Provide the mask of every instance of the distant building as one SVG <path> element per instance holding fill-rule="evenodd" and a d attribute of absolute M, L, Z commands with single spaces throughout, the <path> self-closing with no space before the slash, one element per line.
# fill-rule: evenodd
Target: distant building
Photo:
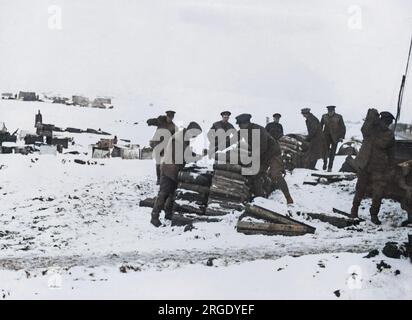
<path fill-rule="evenodd" d="M 28 101 L 36 101 L 37 99 L 36 93 L 34 92 L 26 92 L 20 91 L 18 97 L 19 100 Z"/>
<path fill-rule="evenodd" d="M 86 97 L 75 95 L 73 95 L 72 98 L 73 105 L 78 105 L 84 107 L 88 107 L 90 103 L 89 99 Z"/>
<path fill-rule="evenodd" d="M 111 101 L 111 98 L 106 98 L 98 97 L 100 98 L 95 98 L 92 103 L 91 106 L 95 108 L 100 108 L 104 109 L 109 108 L 113 108 Z"/>
<path fill-rule="evenodd" d="M 8 132 L 7 127 L 6 127 L 4 122 L 0 122 L 0 133 L 4 133 Z"/>
<path fill-rule="evenodd" d="M 54 103 L 65 104 L 69 99 L 70 98 L 62 97 L 54 96 L 56 97 L 52 97 L 52 102 Z"/>
<path fill-rule="evenodd" d="M 10 93 L 2 93 L 1 98 L 6 100 L 13 99 L 14 99 L 14 94 Z"/>

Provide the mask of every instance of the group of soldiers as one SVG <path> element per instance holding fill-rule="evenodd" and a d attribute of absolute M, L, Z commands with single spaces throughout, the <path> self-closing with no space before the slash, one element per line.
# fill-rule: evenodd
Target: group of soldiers
<path fill-rule="evenodd" d="M 370 109 L 362 129 L 364 141 L 357 160 L 359 164 L 358 179 L 351 215 L 357 218 L 359 205 L 364 196 L 368 184 L 373 185 L 372 205 L 370 210 L 372 223 L 379 224 L 378 214 L 388 173 L 387 168 L 391 160 L 391 148 L 394 142 L 394 133 L 388 128 L 394 118 L 389 112 L 379 112 L 374 109 Z M 165 142 L 166 147 L 157 156 L 156 162 L 157 184 L 161 186 L 152 211 L 151 223 L 158 228 L 161 224 L 159 218 L 160 212 L 164 208 L 166 219 L 171 219 L 173 214 L 174 193 L 177 187 L 178 172 L 185 166 L 185 161 L 177 163 L 175 159 L 177 150 L 185 150 L 191 143 L 185 139 L 185 135 L 188 130 L 194 131 L 193 138 L 201 134 L 202 130 L 198 123 L 192 122 L 185 128 L 179 131 L 173 121 L 175 112 L 170 110 L 165 114 L 147 121 L 148 126 L 156 126 L 158 130 L 168 130 L 171 138 Z M 259 172 L 252 177 L 252 186 L 259 187 L 258 177 L 263 174 L 268 175 L 283 193 L 288 205 L 293 203 L 288 186 L 284 178 L 285 171 L 281 155 L 281 149 L 278 141 L 284 134 L 283 128 L 280 122 L 281 114 L 275 113 L 272 121 L 264 127 L 252 122 L 250 114 L 241 114 L 236 117 L 236 123 L 240 129 L 247 130 L 248 134 L 246 144 L 250 149 L 253 144 L 252 130 L 259 133 Z M 302 115 L 306 119 L 308 150 L 305 154 L 307 168 L 314 169 L 318 160 L 323 158 L 323 170 L 332 170 L 338 143 L 344 141 L 346 129 L 342 116 L 335 112 L 336 106 L 327 106 L 327 111 L 320 120 L 307 107 L 301 110 Z M 231 142 L 228 134 L 223 142 L 213 134 L 219 130 L 237 132 L 235 128 L 229 121 L 232 112 L 222 111 L 222 120 L 214 122 L 208 133 L 211 148 L 202 155 L 193 155 L 196 160 L 207 154 L 211 155 L 230 146 Z M 151 147 L 155 148 L 162 140 L 157 141 L 151 140 Z"/>

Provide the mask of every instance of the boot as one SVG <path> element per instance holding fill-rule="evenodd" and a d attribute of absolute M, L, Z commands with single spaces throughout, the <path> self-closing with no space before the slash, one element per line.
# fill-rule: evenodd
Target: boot
<path fill-rule="evenodd" d="M 350 217 L 356 219 L 354 218 L 358 218 L 358 210 L 359 206 L 353 205 L 351 209 L 351 212 Z"/>
<path fill-rule="evenodd" d="M 288 204 L 293 204 L 294 202 L 291 196 L 289 195 L 286 196 L 287 204 L 290 205 Z"/>
<path fill-rule="evenodd" d="M 154 225 L 156 227 L 160 227 L 161 225 L 161 223 L 159 219 L 159 214 L 157 213 L 152 213 L 151 216 L 151 221 L 150 221 L 152 225 Z"/>
<path fill-rule="evenodd" d="M 325 161 L 323 164 L 323 170 L 326 170 L 327 168 L 327 164 Z"/>
<path fill-rule="evenodd" d="M 381 225 L 381 221 L 379 219 L 377 214 L 375 215 L 376 214 L 372 215 L 371 216 L 371 222 L 375 224 L 376 225 Z"/>
<path fill-rule="evenodd" d="M 329 168 L 328 167 L 327 172 L 331 172 L 332 170 L 333 169 Z"/>

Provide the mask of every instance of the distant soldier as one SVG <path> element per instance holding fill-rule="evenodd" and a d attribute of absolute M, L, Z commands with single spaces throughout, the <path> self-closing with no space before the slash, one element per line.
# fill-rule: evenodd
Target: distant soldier
<path fill-rule="evenodd" d="M 372 204 L 370 208 L 371 221 L 377 225 L 381 224 L 378 215 L 384 194 L 385 187 L 388 181 L 393 174 L 391 165 L 393 160 L 395 140 L 393 131 L 389 127 L 395 117 L 389 112 L 381 112 L 380 115 L 376 109 L 369 109 L 363 125 L 361 129 L 363 136 L 363 144 L 355 161 L 358 172 L 358 180 L 356 186 L 356 190 L 351 211 L 351 216 L 355 218 L 358 217 L 358 210 L 367 188 L 369 184 L 371 188 L 372 194 Z"/>
<path fill-rule="evenodd" d="M 293 200 L 291 196 L 286 182 L 283 176 L 284 170 L 283 162 L 281 158 L 281 150 L 277 141 L 271 137 L 264 127 L 250 122 L 251 116 L 250 114 L 242 114 L 236 117 L 236 122 L 239 126 L 239 128 L 248 130 L 248 137 L 247 144 L 250 150 L 253 144 L 253 136 L 252 134 L 253 130 L 258 130 L 260 137 L 260 144 L 259 148 L 260 156 L 260 167 L 259 174 L 254 178 L 258 178 L 259 175 L 268 173 L 272 181 L 277 184 L 277 185 L 284 195 L 288 204 L 292 204 Z M 251 151 L 255 153 L 255 150 Z"/>
<path fill-rule="evenodd" d="M 282 114 L 276 113 L 274 114 L 273 115 L 273 119 L 274 121 L 269 123 L 266 125 L 266 129 L 271 136 L 275 139 L 278 140 L 282 137 L 284 136 L 283 127 L 279 122 Z"/>
<path fill-rule="evenodd" d="M 35 126 L 36 128 L 40 125 L 42 124 L 42 115 L 40 111 L 41 110 L 38 110 L 38 114 L 35 115 Z"/>
<path fill-rule="evenodd" d="M 212 126 L 207 135 L 210 143 L 209 154 L 213 154 L 217 151 L 224 150 L 230 146 L 230 140 L 229 131 L 232 131 L 236 135 L 236 131 L 233 125 L 229 121 L 230 116 L 232 112 L 226 111 L 221 112 L 222 120 L 215 122 Z M 224 141 L 218 139 L 218 135 L 221 130 L 227 135 Z"/>
<path fill-rule="evenodd" d="M 346 128 L 344 123 L 343 118 L 340 114 L 335 113 L 335 106 L 327 106 L 328 112 L 322 116 L 321 121 L 321 127 L 322 127 L 326 142 L 326 148 L 324 158 L 323 170 L 329 169 L 327 170 L 331 173 L 338 143 L 338 142 L 342 142 L 345 137 L 346 132 Z M 329 157 L 329 163 L 327 162 Z"/>
<path fill-rule="evenodd" d="M 187 138 L 194 138 L 202 132 L 201 127 L 195 122 L 191 122 L 186 129 L 176 132 L 170 140 L 169 140 L 165 149 L 164 156 L 161 161 L 160 169 L 161 173 L 160 182 L 160 189 L 153 208 L 151 216 L 151 222 L 155 227 L 159 227 L 161 224 L 159 217 L 161 210 L 164 209 L 165 213 L 165 219 L 171 220 L 173 215 L 174 194 L 178 184 L 178 173 L 184 167 L 187 160 L 184 157 L 186 149 L 190 146 L 190 140 Z M 189 129 L 192 134 L 190 137 L 184 137 Z M 200 157 L 195 155 L 193 159 L 199 159 Z"/>
<path fill-rule="evenodd" d="M 155 131 L 154 137 L 159 136 L 160 130 L 169 130 L 171 137 L 178 129 L 173 121 L 175 113 L 175 111 L 166 111 L 166 116 L 162 115 L 156 118 L 152 118 L 147 120 L 147 124 L 150 126 L 156 126 L 157 128 L 156 133 Z M 160 182 L 160 157 L 164 154 L 162 150 L 159 155 L 155 154 L 157 182 L 158 186 Z M 162 136 L 161 139 L 157 141 L 153 139 L 150 142 L 150 147 L 154 148 L 161 143 L 164 139 Z"/>
<path fill-rule="evenodd" d="M 318 159 L 322 159 L 324 156 L 326 145 L 325 140 L 319 120 L 311 113 L 309 108 L 303 108 L 301 111 L 302 115 L 306 118 L 306 125 L 308 133 L 307 140 L 309 143 L 308 151 L 306 153 L 306 160 L 305 158 L 306 166 L 304 167 L 311 169 L 315 169 L 316 164 Z"/>

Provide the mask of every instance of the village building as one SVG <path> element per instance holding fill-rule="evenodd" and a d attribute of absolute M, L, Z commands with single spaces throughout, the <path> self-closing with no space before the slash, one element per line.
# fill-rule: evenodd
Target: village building
<path fill-rule="evenodd" d="M 54 103 L 65 104 L 69 99 L 70 98 L 56 96 L 54 97 L 52 97 L 52 102 Z"/>
<path fill-rule="evenodd" d="M 113 108 L 111 100 L 111 98 L 109 98 L 97 97 L 99 98 L 95 98 L 92 103 L 91 106 L 95 108 L 101 108 L 103 109 L 110 108 L 108 109 Z"/>
<path fill-rule="evenodd" d="M 83 96 L 75 95 L 73 95 L 72 98 L 73 105 L 76 105 L 84 107 L 88 107 L 90 104 L 90 102 L 88 98 Z"/>
<path fill-rule="evenodd" d="M 12 93 L 2 93 L 1 98 L 4 100 L 10 100 L 14 99 L 14 94 Z"/>
<path fill-rule="evenodd" d="M 38 100 L 38 97 L 35 92 L 28 92 L 20 91 L 18 97 L 19 100 L 28 101 L 34 101 Z"/>

